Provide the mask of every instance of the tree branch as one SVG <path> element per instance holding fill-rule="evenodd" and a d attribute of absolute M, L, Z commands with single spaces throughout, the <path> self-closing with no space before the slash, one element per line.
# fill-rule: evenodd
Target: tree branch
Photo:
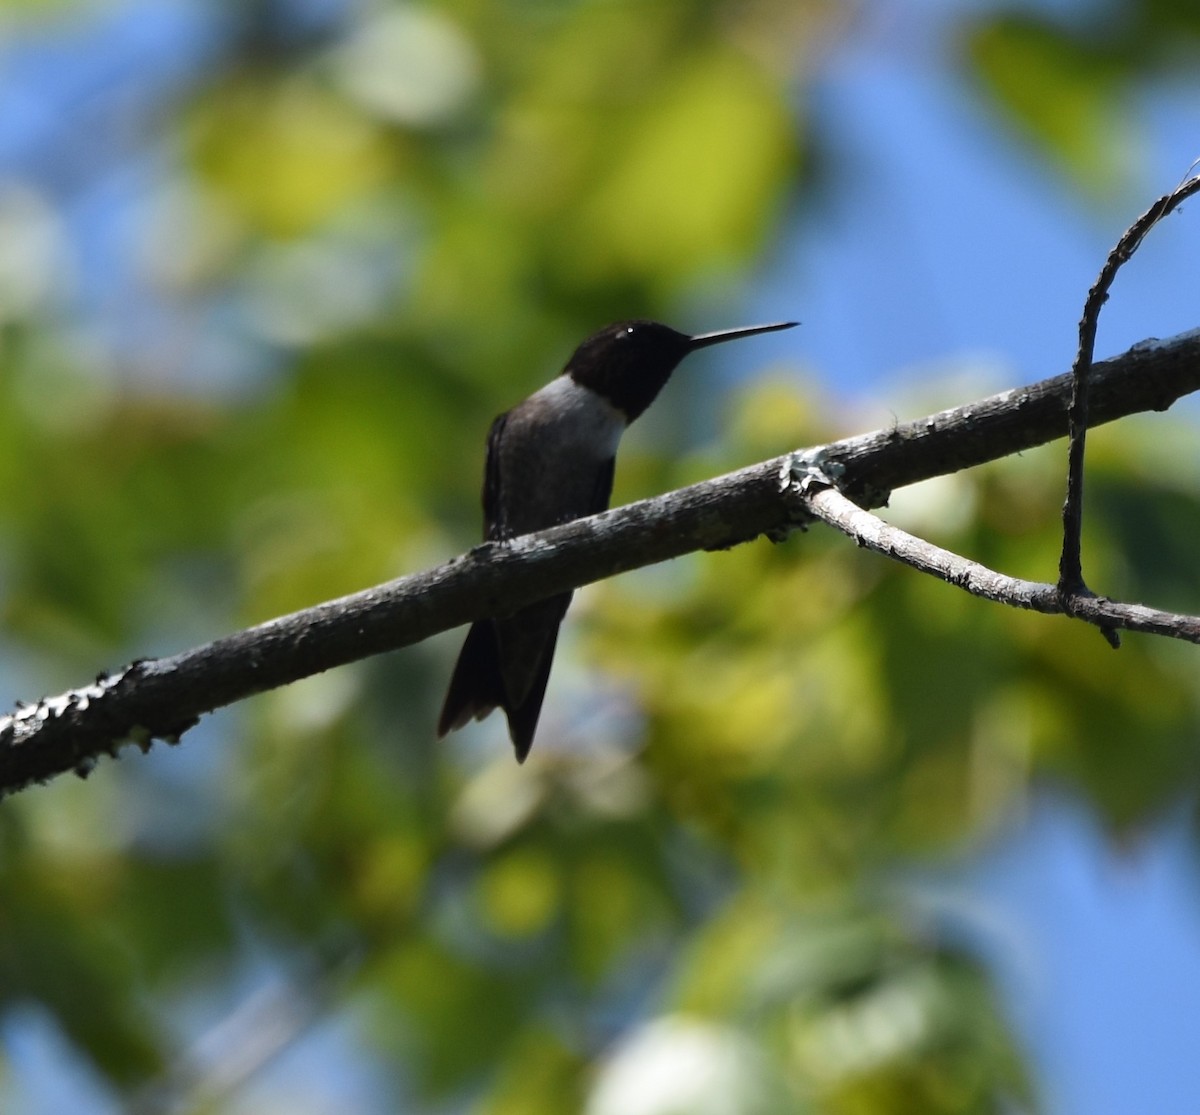
<path fill-rule="evenodd" d="M 1099 627 L 1127 629 L 1200 643 L 1200 617 L 1170 613 L 1144 606 L 1118 602 L 1094 596 L 1064 597 L 1056 584 L 1029 581 L 1005 575 L 888 524 L 846 498 L 815 468 L 793 477 L 812 515 L 855 540 L 859 545 L 941 579 L 983 599 L 1045 614 L 1067 614 Z"/>
<path fill-rule="evenodd" d="M 1171 192 L 1159 198 L 1127 229 L 1109 255 L 1087 297 L 1079 326 L 1079 343 L 1072 371 L 1072 395 L 1068 415 L 1068 465 L 1067 492 L 1063 509 L 1063 542 L 1059 566 L 1058 591 L 1063 596 L 1065 611 L 1078 615 L 1093 597 L 1083 578 L 1081 560 L 1085 443 L 1089 423 L 1090 381 L 1099 316 L 1119 271 L 1132 257 L 1151 230 L 1184 201 L 1200 190 L 1200 176 L 1190 175 Z M 1114 649 L 1119 648 L 1120 643 L 1114 626 L 1102 623 L 1099 628 Z"/>
<path fill-rule="evenodd" d="M 0 718 L 0 795 L 72 770 L 86 775 L 98 758 L 131 741 L 146 749 L 154 738 L 174 742 L 205 713 L 247 697 L 362 658 L 402 647 L 484 616 L 507 613 L 536 600 L 623 572 L 699 550 L 727 548 L 762 534 L 779 537 L 811 517 L 804 500 L 780 478 L 789 476 L 796 455 L 789 454 L 689 487 L 502 544 L 484 544 L 441 566 L 282 617 L 170 657 L 137 662 L 114 675 Z M 864 507 L 880 506 L 895 488 L 999 458 L 1065 435 L 1072 376 L 1063 375 L 911 422 L 805 451 L 852 501 Z M 1200 386 L 1200 330 L 1163 342 L 1149 341 L 1092 369 L 1089 421 L 1093 426 L 1144 410 L 1162 410 Z"/>

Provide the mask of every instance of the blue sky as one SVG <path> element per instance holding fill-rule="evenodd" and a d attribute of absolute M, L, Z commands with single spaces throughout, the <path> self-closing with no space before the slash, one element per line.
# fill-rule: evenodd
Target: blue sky
<path fill-rule="evenodd" d="M 1040 1074 L 1049 1112 L 1071 1115 L 1190 1111 L 1200 1093 L 1200 1068 L 1196 1056 L 1195 1004 L 1200 1000 L 1200 924 L 1194 835 L 1182 810 L 1124 847 L 1114 847 L 1077 802 L 1046 792 L 1009 836 L 983 851 L 959 882 L 962 894 L 985 913 L 978 937 L 1003 983 L 1010 1013 Z"/>
<path fill-rule="evenodd" d="M 1174 186 L 1200 152 L 1200 90 L 1170 83 L 1143 91 L 1129 190 L 1103 210 L 1090 205 L 1011 134 L 965 88 L 939 45 L 949 16 L 964 6 L 930 1 L 871 5 L 866 30 L 830 57 L 813 89 L 833 151 L 839 193 L 793 229 L 775 267 L 754 286 L 749 311 L 754 320 L 801 316 L 805 360 L 835 394 L 871 399 L 882 411 L 920 385 L 925 399 L 947 369 L 984 360 L 999 387 L 1042 378 L 1070 367 L 1082 300 L 1116 237 L 1153 198 Z M 1169 818 L 1129 847 L 1114 848 L 1077 803 L 1047 791 L 992 844 L 929 882 L 930 901 L 974 939 L 998 972 L 1012 1018 L 1039 1073 L 1051 1111 L 1062 1115 L 1184 1110 L 1200 1091 L 1193 1005 L 1200 1000 L 1200 923 L 1194 846 L 1182 817 Z M 136 142 L 137 106 L 170 95 L 198 72 L 222 30 L 215 5 L 183 0 L 145 0 L 108 6 L 93 20 L 28 26 L 0 41 L 0 178 L 17 177 L 39 188 L 65 214 L 61 235 L 77 257 L 72 306 L 100 333 L 119 343 L 136 343 L 148 323 L 135 312 L 128 221 L 170 153 L 148 152 Z M 1200 256 L 1200 213 L 1194 205 L 1149 239 L 1138 258 L 1123 272 L 1102 321 L 1098 354 L 1117 352 L 1148 336 L 1166 336 L 1196 327 L 1195 262 Z M 11 1022 L 2 1035 L 31 1112 L 109 1111 L 92 1081 L 64 1071 L 68 1057 L 44 1019 L 33 1013 Z M 331 1022 L 260 1083 L 338 1061 L 347 1037 Z M 314 0 L 295 7 L 317 20 L 338 4 Z M 945 407 L 965 400 L 948 395 L 930 401 Z M 343 1074 L 338 1088 L 365 1087 Z"/>

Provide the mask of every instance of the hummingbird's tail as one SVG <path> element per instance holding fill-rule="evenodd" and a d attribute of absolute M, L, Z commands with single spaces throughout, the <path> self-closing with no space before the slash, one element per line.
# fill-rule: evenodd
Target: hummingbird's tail
<path fill-rule="evenodd" d="M 520 705 L 512 705 L 509 701 L 502 702 L 508 722 L 510 736 L 519 762 L 523 763 L 531 748 L 546 690 L 549 675 L 554 656 L 558 630 L 557 625 L 549 635 L 528 692 Z"/>
<path fill-rule="evenodd" d="M 498 647 L 493 626 L 489 619 L 472 624 L 457 661 L 438 722 L 437 733 L 439 738 L 454 730 L 460 729 L 473 719 L 483 719 L 504 702 L 503 680 L 500 671 Z"/>
<path fill-rule="evenodd" d="M 501 664 L 499 639 L 494 620 L 483 620 L 472 624 L 456 664 L 438 722 L 437 733 L 439 737 L 463 727 L 473 719 L 483 719 L 498 707 L 504 709 L 508 722 L 510 736 L 519 762 L 524 762 L 531 748 L 553 660 L 557 636 L 557 621 L 542 637 L 534 672 L 525 678 L 525 693 L 517 704 L 508 698 Z M 562 602 L 554 601 L 560 619 L 569 595 Z"/>

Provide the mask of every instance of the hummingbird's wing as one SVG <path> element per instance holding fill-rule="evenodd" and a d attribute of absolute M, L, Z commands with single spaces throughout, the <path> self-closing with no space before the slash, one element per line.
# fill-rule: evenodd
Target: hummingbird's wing
<path fill-rule="evenodd" d="M 484 538 L 490 541 L 503 539 L 508 536 L 503 514 L 501 466 L 501 445 L 510 412 L 506 412 L 495 419 L 490 428 L 487 441 L 484 483 L 482 494 L 484 517 Z"/>
<path fill-rule="evenodd" d="M 608 509 L 613 485 L 615 468 L 615 456 L 612 456 L 607 462 L 598 475 L 590 506 L 584 515 L 591 515 L 598 514 Z"/>
<path fill-rule="evenodd" d="M 481 719 L 506 702 L 504 683 L 501 673 L 499 648 L 495 628 L 489 619 L 472 624 L 457 661 L 439 719 L 437 732 L 439 737 L 464 726 L 472 719 Z M 508 415 L 507 411 L 492 422 L 487 441 L 482 500 L 484 515 L 484 536 L 486 540 L 498 540 L 507 536 L 501 497 L 500 448 Z"/>
<path fill-rule="evenodd" d="M 531 748 L 555 652 L 558 629 L 572 596 L 569 592 L 531 605 L 510 616 L 478 621 L 470 629 L 453 674 L 438 725 L 439 736 L 482 717 L 498 707 L 504 710 L 518 761 L 523 761 Z M 564 519 L 537 522 L 518 516 L 515 525 L 505 513 L 504 478 L 518 489 L 541 482 L 559 485 L 566 495 L 567 519 L 598 513 L 608 508 L 614 478 L 615 456 L 602 463 L 589 489 L 582 473 L 557 471 L 540 460 L 508 457 L 506 474 L 504 442 L 514 410 L 498 416 L 489 430 L 482 497 L 485 539 L 502 540 L 531 529 L 538 529 Z M 516 426 L 529 416 L 519 407 L 514 409 Z"/>

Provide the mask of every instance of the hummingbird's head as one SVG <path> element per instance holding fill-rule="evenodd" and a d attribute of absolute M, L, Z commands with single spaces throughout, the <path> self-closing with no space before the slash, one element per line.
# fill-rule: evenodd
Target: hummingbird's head
<path fill-rule="evenodd" d="M 630 423 L 648 408 L 684 357 L 696 349 L 740 337 L 788 328 L 797 323 L 779 323 L 694 335 L 683 334 L 663 324 L 646 320 L 629 320 L 609 325 L 586 339 L 575 351 L 564 370 L 575 382 L 594 391 L 626 415 Z"/>

